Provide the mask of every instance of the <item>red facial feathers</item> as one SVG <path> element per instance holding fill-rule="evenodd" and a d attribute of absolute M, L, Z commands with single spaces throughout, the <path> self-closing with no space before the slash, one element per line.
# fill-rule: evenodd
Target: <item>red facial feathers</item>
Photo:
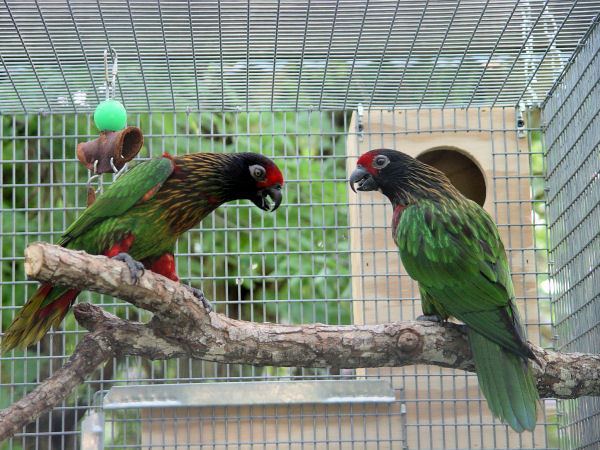
<path fill-rule="evenodd" d="M 362 166 L 366 170 L 373 175 L 376 175 L 378 171 L 372 165 L 373 159 L 379 154 L 379 150 L 371 150 L 361 155 L 356 164 Z"/>
<path fill-rule="evenodd" d="M 257 185 L 258 188 L 262 188 L 271 187 L 277 185 L 283 186 L 284 182 L 283 176 L 280 170 L 275 164 L 271 163 L 265 167 L 266 175 L 265 180 L 258 182 Z"/>

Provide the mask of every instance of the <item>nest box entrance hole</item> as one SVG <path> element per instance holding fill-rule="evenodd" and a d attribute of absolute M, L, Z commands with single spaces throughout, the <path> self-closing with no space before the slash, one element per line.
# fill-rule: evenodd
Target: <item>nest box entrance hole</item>
<path fill-rule="evenodd" d="M 438 169 L 445 173 L 455 187 L 465 196 L 483 206 L 486 198 L 486 188 L 485 179 L 481 169 L 471 158 L 457 149 L 449 148 L 437 148 L 425 152 L 418 156 L 417 159 Z"/>

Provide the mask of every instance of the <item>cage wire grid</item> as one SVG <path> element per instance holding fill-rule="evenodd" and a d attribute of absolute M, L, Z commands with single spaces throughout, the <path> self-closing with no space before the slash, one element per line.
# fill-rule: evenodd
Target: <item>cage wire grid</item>
<path fill-rule="evenodd" d="M 354 109 L 360 103 L 380 108 L 512 106 L 521 102 L 540 103 L 598 12 L 598 1 L 528 0 L 459 0 L 437 1 L 345 0 L 254 0 L 170 1 L 4 0 L 0 6 L 0 38 L 3 43 L 0 71 L 0 93 L 3 113 L 50 111 L 55 112 L 87 112 L 104 97 L 102 52 L 108 46 L 118 51 L 120 72 L 118 94 L 129 111 L 246 110 Z"/>
<path fill-rule="evenodd" d="M 548 220 L 550 235 L 550 256 L 556 339 L 559 350 L 596 353 L 600 352 L 600 261 L 598 255 L 600 240 L 598 221 L 600 214 L 600 184 L 599 179 L 600 137 L 600 29 L 597 25 L 592 29 L 586 42 L 544 105 L 543 116 L 546 143 Z M 561 441 L 566 448 L 589 449 L 597 448 L 600 437 L 600 403 L 597 398 L 589 397 L 561 402 Z"/>
<path fill-rule="evenodd" d="M 175 154 L 194 151 L 253 150 L 272 156 L 287 175 L 286 202 L 275 215 L 260 214 L 246 204 L 226 205 L 178 242 L 177 260 L 180 276 L 203 288 L 218 310 L 234 317 L 258 321 L 350 323 L 352 319 L 349 255 L 357 250 L 348 247 L 348 206 L 346 182 L 346 135 L 355 133 L 345 112 L 302 112 L 298 113 L 140 114 L 133 121 L 146 131 L 146 158 L 170 151 Z M 10 263 L 11 270 L 2 272 L 3 299 L 9 292 L 11 303 L 3 306 L 2 317 L 10 319 L 36 285 L 25 281 L 22 269 L 22 251 L 29 241 L 54 241 L 85 205 L 87 173 L 74 159 L 75 142 L 94 136 L 90 115 L 39 114 L 28 116 L 3 116 L 2 223 L 2 260 Z M 70 400 L 50 414 L 52 427 L 42 418 L 12 442 L 13 448 L 71 448 L 78 438 L 77 420 L 90 407 L 94 392 L 105 390 L 115 383 L 135 383 L 332 378 L 354 378 L 354 371 L 335 373 L 303 369 L 262 369 L 232 365 L 225 366 L 183 359 L 174 361 L 147 363 L 135 358 L 114 361 L 80 390 L 75 401 Z M 68 318 L 62 330 L 56 331 L 27 354 L 14 353 L 1 358 L 2 398 L 9 403 L 19 398 L 62 364 L 82 332 L 72 318 Z M 453 420 L 450 406 L 449 415 L 439 425 L 425 419 L 406 423 L 403 427 L 417 429 L 409 448 L 473 448 L 477 443 L 477 433 L 492 429 L 500 441 L 508 437 L 505 427 L 479 421 L 476 415 L 467 424 Z M 422 381 L 422 387 L 440 375 L 451 389 L 439 398 L 404 398 L 408 408 L 415 408 L 420 416 L 433 416 L 432 409 L 463 402 L 476 404 L 475 410 L 485 408 L 480 397 L 470 398 L 455 387 L 455 380 L 469 378 L 472 386 L 475 377 L 458 372 L 450 375 L 432 367 Z M 119 412 L 109 418 L 113 447 L 140 444 L 140 410 L 137 416 Z M 85 293 L 80 300 L 94 300 L 109 311 L 133 320 L 148 319 L 148 315 L 110 297 Z M 526 316 L 530 334 L 550 325 L 550 317 L 543 312 L 550 298 L 537 296 L 520 300 L 539 302 L 535 317 Z M 470 130 L 482 129 L 497 134 L 515 131 L 515 123 L 486 123 L 472 124 Z M 392 376 L 384 371 L 367 374 L 401 384 L 402 377 L 412 378 L 416 375 L 408 369 Z M 497 222 L 500 230 L 537 226 L 523 216 L 509 223 Z M 423 120 L 418 129 L 408 129 L 399 123 L 395 134 L 431 133 L 431 127 Z M 524 258 L 528 250 L 519 242 L 506 242 L 512 258 Z M 517 287 L 526 276 L 545 277 L 545 268 L 537 265 L 532 273 L 512 273 Z M 496 211 L 504 211 L 510 203 L 530 202 L 533 208 L 542 200 L 514 198 L 495 204 Z M 533 159 L 542 155 L 530 138 L 526 147 L 519 150 Z M 497 148 L 494 157 L 498 166 L 505 165 L 510 157 L 504 148 Z M 363 132 L 361 136 L 374 147 L 378 146 L 383 134 Z M 495 190 L 507 190 L 512 179 L 503 176 L 494 181 Z M 453 438 L 436 447 L 430 439 L 437 431 Z M 409 317 L 378 316 L 377 321 L 410 319 L 419 314 L 416 306 Z M 539 441 L 518 448 L 553 448 Z M 449 121 L 444 132 L 455 133 L 462 128 Z M 368 111 L 369 120 L 377 121 L 381 111 Z M 386 278 L 399 276 L 380 268 Z M 398 258 L 396 251 L 388 251 L 387 258 Z M 497 448 L 515 448 L 507 441 Z M 540 181 L 541 174 L 532 175 L 531 182 Z M 552 418 L 546 418 L 539 425 L 552 424 Z M 160 438 L 155 435 L 153 443 L 160 448 Z M 382 418 L 392 421 L 397 412 Z M 416 292 L 406 301 L 416 302 Z M 353 301 L 366 302 L 359 294 Z M 226 134 L 219 126 L 234 130 Z M 546 253 L 542 243 L 536 251 Z"/>
<path fill-rule="evenodd" d="M 349 323 L 353 320 L 350 256 L 357 251 L 349 246 L 348 196 L 346 183 L 347 139 L 360 133 L 351 126 L 350 112 L 363 103 L 372 122 L 388 108 L 453 110 L 456 119 L 467 106 L 477 111 L 540 104 L 598 16 L 598 1 L 337 1 L 209 1 L 205 2 L 19 1 L 0 2 L 0 108 L 2 152 L 1 278 L 3 330 L 35 287 L 22 274 L 23 250 L 30 241 L 54 241 L 84 207 L 87 173 L 75 160 L 76 143 L 96 136 L 90 113 L 104 94 L 102 52 L 109 46 L 119 54 L 118 95 L 144 133 L 146 144 L 140 159 L 168 152 L 178 154 L 196 151 L 256 151 L 272 157 L 286 172 L 285 204 L 273 215 L 262 214 L 243 203 L 226 205 L 179 241 L 176 254 L 180 277 L 204 289 L 221 313 L 254 321 Z M 401 435 L 388 437 L 390 448 L 485 448 L 483 435 L 494 435 L 494 448 L 556 448 L 554 406 L 550 400 L 538 427 L 545 429 L 544 437 L 515 437 L 502 426 L 484 421 L 482 399 L 456 388 L 461 382 L 474 386 L 474 376 L 429 368 L 425 377 L 403 369 L 399 374 L 376 370 L 366 376 L 389 380 L 395 385 L 415 379 L 426 392 L 398 400 L 417 413 L 418 421 L 397 412 L 377 411 L 387 428 L 400 427 Z M 95 393 L 119 383 L 146 383 L 324 378 L 353 379 L 356 373 L 298 369 L 263 369 L 186 360 L 150 363 L 136 358 L 113 360 L 69 399 L 4 446 L 8 448 L 78 448 L 78 420 L 90 407 Z M 63 326 L 27 353 L 16 352 L 0 357 L 0 406 L 13 402 L 62 365 L 83 332 L 70 316 Z M 518 240 L 506 242 L 511 259 L 522 260 L 534 252 L 534 268 L 527 273 L 512 273 L 517 286 L 528 277 L 545 282 L 546 227 L 539 215 L 544 198 L 528 197 L 494 201 L 494 217 L 504 217 L 511 204 L 525 204 L 534 213 L 498 223 L 500 230 L 537 234 L 533 250 Z M 540 129 L 534 110 L 526 110 L 527 143 L 517 145 L 531 170 L 526 175 L 493 177 L 494 193 L 506 191 L 521 176 L 538 192 L 542 186 Z M 107 448 L 140 447 L 142 440 L 142 410 L 108 417 Z M 548 337 L 551 319 L 549 294 L 542 291 L 518 300 L 537 304 L 525 316 L 529 332 Z M 149 315 L 109 297 L 84 293 L 79 300 L 93 300 L 111 312 L 133 320 L 146 320 Z M 472 124 L 496 137 L 516 132 L 515 122 Z M 499 171 L 513 160 L 507 142 L 494 149 L 493 160 Z M 431 134 L 426 119 L 416 129 L 399 122 L 391 135 Z M 452 416 L 459 404 L 475 405 L 464 424 Z M 426 393 L 437 378 L 453 388 L 435 397 Z M 442 132 L 450 134 L 467 130 L 455 119 L 444 123 Z M 412 319 L 418 314 L 415 291 L 406 301 L 416 303 L 411 317 L 377 316 L 378 320 Z M 360 132 L 374 148 L 387 134 Z M 151 448 L 164 448 L 164 439 L 151 430 Z M 228 413 L 241 431 L 241 411 L 233 406 Z M 298 414 L 307 422 L 318 420 L 307 407 Z M 364 440 L 376 448 L 385 444 L 382 430 L 380 440 Z M 442 408 L 442 422 L 433 421 L 435 408 Z M 271 414 L 256 408 L 251 412 L 257 418 Z M 160 422 L 161 416 L 143 418 L 147 423 Z M 399 255 L 391 250 L 385 256 L 390 262 Z M 380 268 L 388 279 L 399 275 Z M 438 443 L 431 439 L 437 433 L 445 437 Z M 352 420 L 366 416 L 357 409 Z"/>

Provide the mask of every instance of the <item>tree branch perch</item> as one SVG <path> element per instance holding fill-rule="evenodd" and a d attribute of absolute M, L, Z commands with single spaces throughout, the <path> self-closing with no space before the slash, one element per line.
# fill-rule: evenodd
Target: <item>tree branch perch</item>
<path fill-rule="evenodd" d="M 136 355 L 152 360 L 173 358 L 182 356 L 225 363 L 240 363 L 260 366 L 356 368 L 428 364 L 470 371 L 474 369 L 466 336 L 460 325 L 410 321 L 371 325 L 340 326 L 316 324 L 300 325 L 283 325 L 235 320 L 214 312 L 209 314 L 189 291 L 181 285 L 147 270 L 135 286 L 131 283 L 129 271 L 124 263 L 47 244 L 35 243 L 26 249 L 25 271 L 31 279 L 112 295 L 154 313 L 153 319 L 147 325 L 121 319 L 89 304 L 77 304 L 74 309 L 77 321 L 91 332 L 82 340 L 66 364 L 28 395 L 0 413 L 0 441 L 11 436 L 22 427 L 59 403 L 101 364 L 113 356 Z M 574 398 L 586 395 L 600 396 L 600 355 L 554 352 L 531 345 L 542 366 L 533 365 L 541 397 Z"/>

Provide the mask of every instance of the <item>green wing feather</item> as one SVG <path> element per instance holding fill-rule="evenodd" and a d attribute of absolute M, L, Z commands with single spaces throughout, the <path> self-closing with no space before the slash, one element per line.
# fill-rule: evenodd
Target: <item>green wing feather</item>
<path fill-rule="evenodd" d="M 142 199 L 146 193 L 161 186 L 173 171 L 174 165 L 170 158 L 161 157 L 140 163 L 121 176 L 102 193 L 91 206 L 86 209 L 77 220 L 72 223 L 62 236 L 58 244 L 63 246 L 84 233 L 97 223 L 107 218 L 122 215 Z"/>
<path fill-rule="evenodd" d="M 460 319 L 476 331 L 510 351 L 526 358 L 531 354 L 523 339 L 523 331 L 518 319 L 513 301 L 514 293 L 505 251 L 496 227 L 489 215 L 475 203 L 466 199 L 460 202 L 449 200 L 442 203 L 424 200 L 405 209 L 399 223 L 396 238 L 403 264 L 411 277 L 418 281 L 421 291 L 441 305 L 446 313 Z"/>
<path fill-rule="evenodd" d="M 453 316 L 466 323 L 480 386 L 492 412 L 506 422 L 516 431 L 533 430 L 536 424 L 538 395 L 527 359 L 533 355 L 526 343 L 516 308 L 513 302 L 514 292 L 506 254 L 496 227 L 489 215 L 476 204 L 466 199 L 457 201 L 449 199 L 441 202 L 423 200 L 403 211 L 396 234 L 396 239 L 404 266 L 411 277 L 418 281 L 426 315 L 435 312 L 443 317 Z"/>

